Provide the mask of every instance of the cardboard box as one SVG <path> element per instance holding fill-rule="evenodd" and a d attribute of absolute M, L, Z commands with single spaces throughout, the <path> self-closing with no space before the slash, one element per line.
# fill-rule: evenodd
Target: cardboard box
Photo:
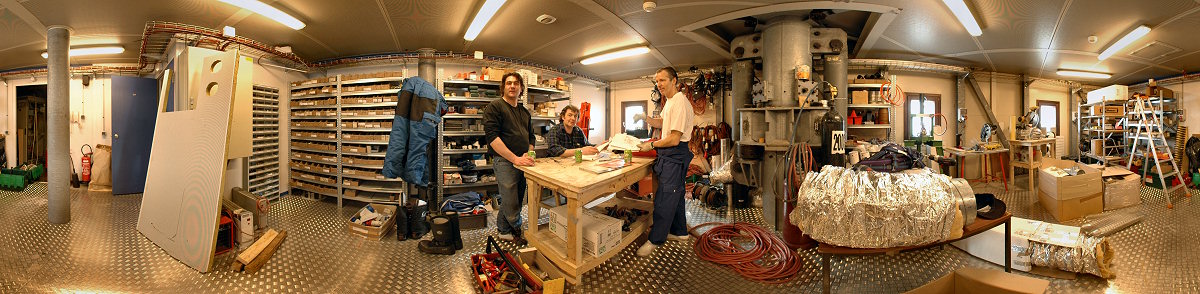
<path fill-rule="evenodd" d="M 1092 154 L 1106 154 L 1103 149 L 1105 139 L 1092 139 L 1090 140 L 1091 146 L 1090 150 Z"/>
<path fill-rule="evenodd" d="M 1055 199 L 1063 200 L 1103 193 L 1103 187 L 1100 180 L 1102 174 L 1098 169 L 1071 161 L 1062 160 L 1050 158 L 1043 158 L 1039 171 L 1039 190 L 1043 191 L 1049 196 Z M 1074 176 L 1060 176 L 1046 171 L 1050 167 L 1056 167 L 1059 169 L 1064 169 L 1074 167 L 1079 167 L 1085 173 Z"/>
<path fill-rule="evenodd" d="M 507 69 L 500 68 L 484 67 L 482 71 L 482 75 L 487 79 L 485 80 L 494 81 L 501 81 L 501 78 L 507 73 Z"/>
<path fill-rule="evenodd" d="M 1087 93 L 1087 103 L 1096 103 L 1102 101 L 1126 101 L 1130 96 L 1128 89 L 1128 86 L 1122 85 L 1112 85 L 1110 86 L 1091 91 Z"/>
<path fill-rule="evenodd" d="M 1103 171 L 1102 176 L 1104 184 L 1104 210 L 1112 210 L 1140 204 L 1140 194 L 1142 183 L 1139 179 L 1140 176 L 1124 168 L 1118 167 L 1108 167 Z"/>
<path fill-rule="evenodd" d="M 1056 245 L 1066 247 L 1077 247 L 1082 236 L 1080 228 L 1027 219 L 1012 217 L 1010 223 L 1012 227 L 1011 232 L 1010 263 L 1012 269 L 1055 278 L 1074 279 L 1075 273 L 1031 265 L 1031 257 L 1030 242 Z M 1004 240 L 1005 228 L 1000 225 L 989 230 L 968 238 L 951 243 L 951 245 L 965 251 L 969 254 L 997 265 L 1003 266 L 1004 258 Z"/>
<path fill-rule="evenodd" d="M 852 95 L 850 104 L 855 105 L 862 105 L 869 104 L 869 92 L 865 90 L 860 90 L 858 91 L 851 91 Z"/>
<path fill-rule="evenodd" d="M 603 255 L 618 245 L 622 237 L 622 229 L 623 221 L 588 209 L 584 209 L 578 222 L 582 229 L 580 233 L 583 240 L 583 253 L 596 256 Z M 559 238 L 566 241 L 567 231 L 567 206 L 558 206 L 550 210 L 550 217 L 549 230 Z"/>
<path fill-rule="evenodd" d="M 1001 271 L 975 268 L 962 268 L 941 277 L 922 286 L 904 293 L 917 294 L 955 294 L 978 293 L 1034 293 L 1039 294 L 1043 293 L 1048 289 L 1049 281 L 1040 279 L 1022 276 Z"/>
<path fill-rule="evenodd" d="M 1096 116 L 1102 115 L 1109 116 L 1125 116 L 1125 108 L 1122 106 L 1111 106 L 1097 105 L 1091 107 L 1091 115 Z"/>
<path fill-rule="evenodd" d="M 376 240 L 380 240 L 389 233 L 390 230 L 394 227 L 396 207 L 391 205 L 369 204 L 356 213 L 356 216 L 361 216 L 370 207 L 378 213 L 387 216 L 387 220 L 380 226 L 370 226 L 354 223 L 353 218 L 347 221 L 349 233 L 366 238 Z"/>
<path fill-rule="evenodd" d="M 1055 199 L 1043 191 L 1038 191 L 1039 201 L 1044 209 L 1051 213 L 1057 221 L 1064 221 L 1076 219 L 1080 217 L 1103 212 L 1104 208 L 1104 193 L 1099 193 L 1067 199 Z"/>

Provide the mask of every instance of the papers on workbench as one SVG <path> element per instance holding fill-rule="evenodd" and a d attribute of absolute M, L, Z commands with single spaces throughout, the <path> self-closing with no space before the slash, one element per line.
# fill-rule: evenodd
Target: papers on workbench
<path fill-rule="evenodd" d="M 600 174 L 618 170 L 626 166 L 624 160 L 611 160 L 604 162 L 598 162 L 593 164 L 589 164 L 578 167 L 582 170 L 598 174 Z"/>
<path fill-rule="evenodd" d="M 635 137 L 623 133 L 619 133 L 610 138 L 607 144 L 602 145 L 597 149 L 602 150 L 608 149 L 613 150 L 639 150 L 638 144 L 640 144 L 641 140 Z"/>

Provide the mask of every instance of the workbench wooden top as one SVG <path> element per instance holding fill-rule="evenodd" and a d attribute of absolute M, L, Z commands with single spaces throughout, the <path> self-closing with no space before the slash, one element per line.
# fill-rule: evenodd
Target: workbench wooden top
<path fill-rule="evenodd" d="M 614 181 L 630 174 L 639 174 L 644 175 L 649 173 L 649 169 L 654 159 L 634 157 L 632 165 L 614 171 L 598 174 L 579 168 L 598 163 L 591 161 L 586 161 L 576 164 L 572 158 L 537 158 L 534 166 L 517 166 L 518 169 L 524 171 L 526 177 L 545 183 L 561 187 L 565 190 L 578 194 L 600 188 L 609 182 Z M 572 195 L 563 195 L 569 197 Z"/>
<path fill-rule="evenodd" d="M 967 150 L 959 148 L 953 147 L 944 147 L 945 151 L 950 154 L 959 156 L 976 155 L 996 154 L 1009 152 L 1009 149 L 1004 148 L 1000 148 L 992 150 L 984 150 L 980 151 L 974 150 Z"/>
<path fill-rule="evenodd" d="M 1010 143 L 1024 146 L 1039 145 L 1053 143 L 1056 141 L 1056 138 L 1044 138 L 1046 139 L 1030 140 L 1010 140 Z"/>

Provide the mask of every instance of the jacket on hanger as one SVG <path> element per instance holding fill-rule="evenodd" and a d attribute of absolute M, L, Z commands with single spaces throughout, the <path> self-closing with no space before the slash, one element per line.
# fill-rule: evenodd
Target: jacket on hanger
<path fill-rule="evenodd" d="M 424 188 L 429 185 L 430 179 L 427 173 L 431 168 L 427 155 L 427 150 L 432 140 L 437 137 L 437 126 L 446 112 L 448 107 L 442 95 L 433 85 L 418 77 L 406 78 L 398 95 L 398 100 L 382 172 L 385 177 L 390 179 L 399 177 L 407 182 Z"/>

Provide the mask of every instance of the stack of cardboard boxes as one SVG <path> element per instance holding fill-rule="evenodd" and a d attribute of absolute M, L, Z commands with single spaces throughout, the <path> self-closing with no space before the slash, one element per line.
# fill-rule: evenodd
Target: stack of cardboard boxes
<path fill-rule="evenodd" d="M 580 227 L 578 233 L 583 240 L 583 253 L 600 256 L 617 247 L 622 237 L 622 229 L 623 221 L 589 209 L 582 209 L 583 213 L 579 215 L 577 223 Z M 548 230 L 565 242 L 567 238 L 567 206 L 559 206 L 550 210 L 550 221 Z"/>

